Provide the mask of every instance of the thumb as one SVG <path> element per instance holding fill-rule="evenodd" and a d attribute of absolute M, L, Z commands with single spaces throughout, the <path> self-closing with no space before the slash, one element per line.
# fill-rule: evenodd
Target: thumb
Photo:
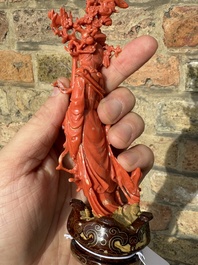
<path fill-rule="evenodd" d="M 36 166 L 44 159 L 49 152 L 54 143 L 56 139 L 67 109 L 69 102 L 69 98 L 67 94 L 63 94 L 59 92 L 58 88 L 54 88 L 54 92 L 34 115 L 27 124 L 22 127 L 8 145 L 3 148 L 0 155 L 4 161 L 9 160 L 13 158 L 12 165 L 13 166 L 13 162 L 16 166 L 19 165 L 27 165 L 29 170 L 33 169 Z M 66 79 L 61 79 L 61 82 L 64 83 L 65 87 L 69 87 L 69 81 Z"/>

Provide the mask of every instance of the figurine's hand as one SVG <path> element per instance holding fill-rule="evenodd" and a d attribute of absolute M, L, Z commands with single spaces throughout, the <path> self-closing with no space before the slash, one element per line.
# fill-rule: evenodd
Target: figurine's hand
<path fill-rule="evenodd" d="M 71 186 L 68 182 L 64 172 L 56 171 L 57 157 L 60 153 L 59 149 L 63 142 L 59 134 L 61 124 L 68 106 L 68 96 L 60 93 L 49 98 L 46 102 L 36 114 L 16 135 L 8 145 L 1 150 L 0 155 L 1 166 L 0 169 L 0 203 L 1 207 L 0 224 L 0 242 L 1 264 L 18 265 L 36 265 L 40 264 L 45 265 L 75 265 L 79 264 L 70 254 L 70 241 L 64 238 L 66 217 L 70 211 L 68 203 L 72 195 L 72 187 L 75 189 L 74 185 Z M 112 59 L 112 63 L 108 69 L 104 69 L 103 73 L 106 79 L 106 87 L 108 92 L 112 91 L 101 103 L 98 110 L 101 119 L 104 123 L 113 124 L 109 132 L 109 141 L 117 148 L 122 149 L 127 147 L 142 131 L 144 126 L 141 118 L 134 113 L 129 113 L 134 104 L 134 98 L 130 92 L 123 88 L 115 90 L 126 77 L 135 71 L 149 59 L 155 52 L 157 45 L 153 38 L 149 37 L 141 37 L 128 44 L 118 57 Z M 145 172 L 149 170 L 151 166 L 153 157 L 151 152 L 144 146 L 138 146 L 120 154 L 118 159 L 127 170 L 132 170 L 139 165 Z M 65 83 L 66 88 L 70 83 Z M 116 99 L 119 106 L 116 107 Z M 108 101 L 113 103 L 108 105 Z"/>

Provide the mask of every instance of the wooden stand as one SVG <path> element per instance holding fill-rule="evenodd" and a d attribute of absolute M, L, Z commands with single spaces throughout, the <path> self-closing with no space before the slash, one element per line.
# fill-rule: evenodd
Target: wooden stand
<path fill-rule="evenodd" d="M 150 240 L 150 235 L 149 222 L 152 218 L 152 214 L 147 212 L 142 212 L 138 217 L 131 225 L 126 227 L 111 217 L 103 217 L 97 218 L 93 216 L 88 220 L 81 218 L 81 214 L 88 207 L 80 200 L 73 199 L 71 202 L 72 210 L 68 219 L 67 226 L 68 231 L 73 239 L 71 243 L 71 251 L 81 264 L 92 265 L 112 265 L 116 264 L 123 265 L 141 265 L 141 262 L 136 254 L 137 252 L 142 250 L 146 246 L 147 246 Z"/>
<path fill-rule="evenodd" d="M 84 249 L 83 249 L 77 244 L 75 240 L 72 240 L 71 245 L 71 249 L 73 254 L 76 258 L 81 264 L 92 265 L 112 265 L 116 264 L 123 265 L 140 265 L 142 264 L 137 255 L 135 255 L 132 257 L 128 259 L 113 259 L 100 257 L 92 254 Z"/>

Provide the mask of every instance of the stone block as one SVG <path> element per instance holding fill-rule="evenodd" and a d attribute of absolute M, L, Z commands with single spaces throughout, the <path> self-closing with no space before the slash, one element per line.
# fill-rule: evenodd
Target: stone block
<path fill-rule="evenodd" d="M 164 87 L 173 86 L 178 86 L 180 78 L 179 65 L 179 61 L 177 57 L 173 56 L 168 57 L 163 55 L 157 54 L 151 59 L 142 67 L 128 78 L 126 82 L 133 86 L 140 86 L 145 85 L 149 87 L 152 86 L 160 86 Z"/>
<path fill-rule="evenodd" d="M 172 217 L 172 211 L 170 207 L 165 205 L 161 205 L 156 203 L 150 204 L 152 203 L 143 202 L 142 200 L 141 205 L 141 211 L 148 211 L 152 213 L 153 214 L 153 218 L 150 222 L 150 227 L 152 231 L 160 231 L 167 230 L 171 221 Z"/>
<path fill-rule="evenodd" d="M 45 101 L 49 93 L 48 91 L 23 88 L 11 87 L 3 87 L 2 90 L 5 96 L 4 97 L 5 102 L 1 104 L 5 105 L 5 110 L 4 114 L 3 111 L 0 116 L 0 122 L 8 125 L 9 124 L 13 122 L 16 123 L 23 122 L 27 122 L 31 117 L 39 108 Z"/>
<path fill-rule="evenodd" d="M 178 216 L 176 221 L 177 221 L 178 232 L 181 236 L 185 236 L 189 237 L 189 236 L 193 237 L 197 237 L 197 241 L 198 239 L 198 224 L 197 219 L 198 221 L 198 212 L 187 210 L 189 211 L 185 210 L 181 212 L 179 216 Z"/>
<path fill-rule="evenodd" d="M 178 142 L 176 138 L 166 137 L 147 134 L 146 134 L 145 133 L 135 141 L 134 144 L 142 144 L 146 145 L 153 151 L 155 158 L 155 166 L 160 167 L 165 167 L 175 169 L 177 169 L 178 163 L 178 153 L 179 151 Z"/>
<path fill-rule="evenodd" d="M 15 3 L 18 2 L 16 3 L 21 2 L 27 2 L 27 0 L 9 0 L 10 3 Z"/>
<path fill-rule="evenodd" d="M 42 9 L 38 10 L 32 8 L 19 10 L 15 10 L 13 13 L 13 19 L 18 43 L 19 42 L 38 42 L 47 43 L 49 46 L 49 43 L 61 43 L 61 39 L 56 36 L 55 36 L 50 27 L 51 21 L 48 17 L 48 12 L 50 8 L 51 7 L 46 7 L 46 9 Z M 79 10 L 73 10 L 72 13 L 75 21 L 75 17 L 79 14 Z"/>
<path fill-rule="evenodd" d="M 151 188 L 150 177 L 153 173 L 153 169 L 152 168 L 140 184 L 141 194 L 140 192 L 141 197 L 141 201 L 144 202 L 150 202 L 152 203 L 155 199 L 155 194 L 153 192 Z"/>
<path fill-rule="evenodd" d="M 198 127 L 198 110 L 197 112 L 198 105 L 197 96 L 192 94 L 192 99 L 188 98 L 184 98 L 180 97 L 181 98 L 170 97 L 159 100 L 158 104 L 157 117 L 157 132 L 160 133 L 172 133 L 174 134 L 197 135 Z"/>
<path fill-rule="evenodd" d="M 176 262 L 176 264 L 180 264 L 182 263 L 190 265 L 197 265 L 198 263 L 198 254 L 197 256 L 198 250 L 198 246 L 197 242 L 189 239 L 184 239 L 166 236 L 164 235 L 158 235 L 154 234 L 152 241 L 152 245 L 153 243 L 152 249 L 165 259 L 167 259 L 172 260 Z"/>
<path fill-rule="evenodd" d="M 134 111 L 137 113 L 144 119 L 145 123 L 145 134 L 150 135 L 148 134 L 153 135 L 156 133 L 157 120 L 156 119 L 156 114 L 158 110 L 158 106 L 159 98 L 157 97 L 155 98 L 153 94 L 149 91 L 143 87 L 144 88 L 139 88 L 136 90 L 135 91 L 132 87 L 131 90 L 134 94 L 136 98 L 136 102 L 135 107 L 133 110 Z M 124 83 L 125 87 L 129 85 Z"/>
<path fill-rule="evenodd" d="M 6 91 L 4 91 L 1 87 L 0 90 L 0 121 L 1 123 L 1 118 L 2 116 L 6 116 L 9 115 L 9 108 L 7 100 L 7 95 Z"/>
<path fill-rule="evenodd" d="M 71 74 L 71 57 L 65 53 L 63 54 L 54 54 L 38 55 L 37 59 L 38 69 L 38 78 L 40 82 L 45 82 L 50 83 L 56 81 L 57 78 L 63 76 L 61 77 L 65 77 L 70 78 Z"/>
<path fill-rule="evenodd" d="M 136 38 L 139 35 L 143 35 L 150 34 L 154 31 L 156 22 L 156 19 L 154 15 L 154 11 L 152 9 L 146 8 L 141 8 L 131 7 L 130 5 L 130 7 L 126 9 L 122 9 L 119 13 L 113 15 L 112 18 L 113 21 L 112 26 L 108 27 L 104 27 L 103 31 L 107 36 L 107 41 L 110 42 L 117 42 L 129 40 Z"/>
<path fill-rule="evenodd" d="M 169 11 L 165 13 L 164 18 L 163 24 L 164 34 L 164 42 L 167 47 L 173 48 L 184 47 L 184 46 L 195 47 L 198 43 L 198 36 L 197 32 L 198 22 L 198 6 L 174 6 L 169 9 Z"/>
<path fill-rule="evenodd" d="M 156 5 L 157 2 L 161 2 L 158 0 L 139 0 L 138 3 L 144 4 L 147 3 L 152 5 L 154 1 L 155 5 Z M 129 4 L 131 3 L 132 4 L 136 4 L 137 2 L 138 1 L 132 0 L 128 0 Z M 166 2 L 166 1 L 167 0 L 163 1 Z"/>
<path fill-rule="evenodd" d="M 13 123 L 7 124 L 1 123 L 0 130 L 0 146 L 2 147 L 6 145 L 16 133 L 21 127 L 24 124 L 22 123 Z"/>
<path fill-rule="evenodd" d="M 184 146 L 182 160 L 181 159 L 182 167 L 183 171 L 190 171 L 196 173 L 198 172 L 198 143 L 197 139 L 185 139 L 184 142 Z"/>
<path fill-rule="evenodd" d="M 31 55 L 18 53 L 10 50 L 10 51 L 1 50 L 0 53 L 0 59 L 1 57 L 0 64 L 0 70 L 1 68 L 0 75 L 0 80 L 2 81 L 23 82 L 27 83 L 31 83 L 34 81 L 32 64 L 32 60 Z"/>
<path fill-rule="evenodd" d="M 30 41 L 31 42 L 47 41 L 54 37 L 50 27 L 50 21 L 47 16 L 47 10 L 23 9 L 25 10 L 15 10 L 13 13 L 13 18 L 15 29 L 17 40 L 17 41 L 26 42 Z"/>
<path fill-rule="evenodd" d="M 192 61 L 187 64 L 187 68 L 186 85 L 186 91 L 198 92 L 198 60 L 196 61 Z"/>
<path fill-rule="evenodd" d="M 6 14 L 4 11 L 0 11 L 0 42 L 3 42 L 6 38 L 9 28 L 9 24 L 7 19 Z"/>
<path fill-rule="evenodd" d="M 198 186 L 197 179 L 192 177 L 188 177 L 176 174 L 166 173 L 165 173 L 158 171 L 154 171 L 151 177 L 150 178 L 152 191 L 154 192 L 157 200 L 158 201 L 169 204 L 170 205 L 184 206 L 188 204 L 190 206 L 194 206 L 198 204 L 198 199 L 197 192 Z"/>

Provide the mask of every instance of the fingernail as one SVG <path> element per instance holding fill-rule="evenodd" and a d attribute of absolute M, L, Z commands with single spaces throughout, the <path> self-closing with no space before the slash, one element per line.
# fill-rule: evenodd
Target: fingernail
<path fill-rule="evenodd" d="M 126 170 L 129 172 L 131 172 L 136 166 L 140 158 L 138 153 L 136 152 L 132 152 L 129 150 L 128 150 L 124 152 L 119 156 L 118 157 L 118 161 L 125 169 Z"/>
<path fill-rule="evenodd" d="M 53 97 L 58 95 L 59 93 L 60 95 L 60 91 L 58 87 L 54 86 L 53 89 L 51 96 Z"/>
<path fill-rule="evenodd" d="M 131 144 L 131 143 L 133 135 L 133 133 L 131 125 L 130 125 L 126 123 L 124 123 L 123 125 L 122 123 L 122 128 L 120 134 L 121 132 L 123 136 L 124 134 L 124 138 L 123 140 L 126 146 L 127 145 Z"/>
<path fill-rule="evenodd" d="M 110 122 L 111 123 L 116 122 L 118 118 L 119 118 L 122 111 L 123 106 L 122 106 L 121 102 L 116 99 L 110 99 L 108 100 L 109 99 L 102 101 L 102 104 L 104 108 L 104 110 L 106 114 L 107 118 Z"/>

